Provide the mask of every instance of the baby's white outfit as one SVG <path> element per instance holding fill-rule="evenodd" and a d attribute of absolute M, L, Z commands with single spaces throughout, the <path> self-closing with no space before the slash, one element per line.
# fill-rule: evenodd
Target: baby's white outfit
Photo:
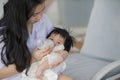
<path fill-rule="evenodd" d="M 22 74 L 22 79 L 20 80 L 37 80 L 36 76 L 35 75 L 36 71 L 41 63 L 43 62 L 46 57 L 47 57 L 49 64 L 50 65 L 56 61 L 57 60 L 58 60 L 61 55 L 62 54 L 53 53 L 56 51 L 65 49 L 64 48 L 64 46 L 62 45 L 58 45 L 60 46 L 55 46 L 55 47 L 51 53 L 42 58 L 42 60 L 38 62 L 33 63 L 30 68 L 28 72 L 28 76 L 27 77 L 24 70 Z M 65 70 L 66 66 L 65 62 L 60 63 L 59 65 L 52 69 L 48 69 L 43 72 L 44 76 L 42 79 L 43 80 L 57 80 L 59 74 Z M 38 45 L 38 48 L 42 49 L 47 46 L 49 45 L 53 46 L 53 42 L 50 41 L 52 40 L 46 40 L 43 46 L 41 48 L 42 43 L 41 45 L 41 41 L 36 42 L 38 43 L 37 47 Z"/>

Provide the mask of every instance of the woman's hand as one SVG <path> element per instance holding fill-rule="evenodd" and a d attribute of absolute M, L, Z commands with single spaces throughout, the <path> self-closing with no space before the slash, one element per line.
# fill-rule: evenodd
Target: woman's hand
<path fill-rule="evenodd" d="M 49 46 L 41 50 L 37 48 L 35 48 L 32 54 L 32 62 L 40 61 L 42 58 L 51 52 L 53 48 L 52 48 Z"/>

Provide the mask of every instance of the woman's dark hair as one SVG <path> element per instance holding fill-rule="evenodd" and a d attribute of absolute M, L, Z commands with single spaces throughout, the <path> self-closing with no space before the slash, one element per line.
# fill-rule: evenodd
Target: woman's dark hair
<path fill-rule="evenodd" d="M 26 74 L 30 66 L 31 60 L 31 55 L 29 50 L 28 49 L 27 45 L 28 33 L 29 35 L 27 28 L 27 22 L 30 17 L 30 15 L 36 6 L 43 3 L 46 0 L 8 0 L 8 1 L 4 6 L 4 15 L 2 19 L 0 21 L 0 43 L 2 43 L 3 41 L 4 44 L 2 48 L 1 55 L 1 59 L 3 63 L 7 66 L 10 64 L 14 64 L 16 65 L 16 69 L 18 72 L 22 72 L 25 69 L 27 69 Z"/>
<path fill-rule="evenodd" d="M 69 35 L 68 31 L 65 29 L 54 27 L 54 29 L 47 35 L 47 39 L 51 34 L 58 34 L 62 36 L 64 39 L 65 37 L 65 44 L 64 42 L 65 49 L 63 49 L 69 52 L 71 48 L 73 45 L 74 38 L 73 37 Z"/>

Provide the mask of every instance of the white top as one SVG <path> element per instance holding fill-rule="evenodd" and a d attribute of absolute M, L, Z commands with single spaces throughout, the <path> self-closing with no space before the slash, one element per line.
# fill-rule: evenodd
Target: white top
<path fill-rule="evenodd" d="M 33 26 L 32 34 L 30 34 L 27 42 L 27 45 L 31 53 L 36 46 L 36 43 L 38 38 L 42 38 L 41 39 L 43 42 L 45 40 L 47 35 L 52 29 L 52 25 L 50 21 L 46 15 L 44 13 L 43 16 L 40 20 L 41 21 L 36 22 Z M 21 76 L 21 74 L 18 74 L 9 78 L 3 79 L 1 80 L 19 80 Z M 1 53 L 0 54 L 0 68 L 2 68 L 4 66 L 1 62 Z M 3 44 L 2 42 L 0 45 L 0 52 L 1 52 L 1 48 Z"/>

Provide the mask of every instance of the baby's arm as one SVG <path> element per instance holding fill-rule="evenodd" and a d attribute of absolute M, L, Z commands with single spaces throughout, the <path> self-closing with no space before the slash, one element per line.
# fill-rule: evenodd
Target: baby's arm
<path fill-rule="evenodd" d="M 53 68 L 57 66 L 61 63 L 67 58 L 68 54 L 68 52 L 64 50 L 58 50 L 60 51 L 56 51 L 54 52 L 60 56 L 58 57 L 62 57 L 61 58 L 60 60 L 56 60 L 55 62 L 51 64 L 52 69 Z M 61 61 L 61 59 L 62 59 L 62 60 Z"/>
<path fill-rule="evenodd" d="M 52 68 L 56 67 L 58 65 L 63 62 L 64 59 L 63 58 L 61 54 L 55 53 L 51 53 L 53 54 L 50 54 L 49 58 L 48 56 L 49 67 Z M 56 66 L 56 64 L 57 64 L 57 65 Z"/>

